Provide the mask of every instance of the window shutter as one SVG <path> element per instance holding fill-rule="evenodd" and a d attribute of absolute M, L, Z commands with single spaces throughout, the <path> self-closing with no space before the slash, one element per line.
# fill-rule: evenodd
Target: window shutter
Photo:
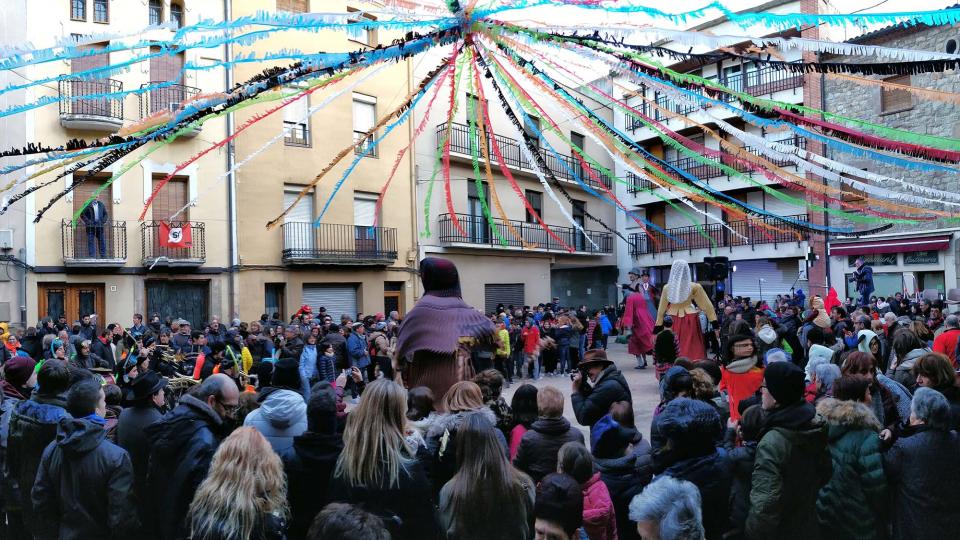
<path fill-rule="evenodd" d="M 881 112 L 893 112 L 908 109 L 912 107 L 912 96 L 909 91 L 895 87 L 883 86 L 881 90 Z M 884 83 L 911 86 L 911 75 L 904 75 L 884 79 Z"/>
<path fill-rule="evenodd" d="M 374 225 L 376 213 L 376 204 L 377 196 L 370 194 L 356 194 L 354 201 L 354 226 L 364 226 L 369 227 Z"/>
<path fill-rule="evenodd" d="M 367 133 L 371 131 L 376 123 L 376 102 L 375 98 L 359 94 L 354 94 L 353 101 L 353 121 L 354 131 L 360 133 Z"/>

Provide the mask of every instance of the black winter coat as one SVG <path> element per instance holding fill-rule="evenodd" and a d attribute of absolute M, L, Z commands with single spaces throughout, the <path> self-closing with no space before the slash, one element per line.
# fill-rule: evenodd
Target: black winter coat
<path fill-rule="evenodd" d="M 632 396 L 629 386 L 621 372 L 614 365 L 610 365 L 599 375 L 596 385 L 591 388 L 585 380 L 580 386 L 580 390 L 572 394 L 572 405 L 577 421 L 582 425 L 592 427 L 602 417 L 608 413 L 612 404 L 618 401 L 626 401 L 632 403 Z"/>
<path fill-rule="evenodd" d="M 141 522 L 146 522 L 149 513 L 147 484 L 148 462 L 150 450 L 149 442 L 145 429 L 162 418 L 161 412 L 150 401 L 124 409 L 120 414 L 117 426 L 117 444 L 129 453 L 134 473 L 134 492 L 137 499 Z"/>
<path fill-rule="evenodd" d="M 396 486 L 350 486 L 342 477 L 332 476 L 329 488 L 329 502 L 344 502 L 358 506 L 382 518 L 394 540 L 438 540 L 441 536 L 439 524 L 435 510 L 435 503 L 432 486 L 424 464 L 429 459 L 422 447 L 417 457 L 401 470 Z"/>
<path fill-rule="evenodd" d="M 721 448 L 708 455 L 692 457 L 674 463 L 662 471 L 662 475 L 688 481 L 697 486 L 701 497 L 702 517 L 706 540 L 720 539 L 727 528 L 729 498 L 731 491 L 732 473 L 726 451 Z"/>
<path fill-rule="evenodd" d="M 111 370 L 115 369 L 116 362 L 114 354 L 112 349 L 110 343 L 104 343 L 98 338 L 91 340 L 91 355 L 95 355 L 103 360 Z"/>
<path fill-rule="evenodd" d="M 25 526 L 31 531 L 36 530 L 36 515 L 28 510 L 32 508 L 31 492 L 44 449 L 55 439 L 59 420 L 70 415 L 65 411 L 65 400 L 59 396 L 36 394 L 31 399 L 19 402 L 11 414 L 7 452 L 4 473 L 4 484 L 8 491 L 5 498 L 8 508 L 22 510 Z"/>
<path fill-rule="evenodd" d="M 629 504 L 651 481 L 653 474 L 651 458 L 651 446 L 645 439 L 635 444 L 631 453 L 619 458 L 606 459 L 594 457 L 595 466 L 608 490 L 614 507 L 617 524 L 617 532 L 620 540 L 641 540 L 636 525 L 629 517 Z"/>
<path fill-rule="evenodd" d="M 293 446 L 289 448 L 281 455 L 288 482 L 287 494 L 291 515 L 288 535 L 291 540 L 299 540 L 305 537 L 313 519 L 326 503 L 329 483 L 335 469 L 337 460 L 343 448 L 342 437 L 338 434 L 313 433 L 309 431 L 293 438 Z"/>
<path fill-rule="evenodd" d="M 300 337 L 296 336 L 290 340 L 285 342 L 285 343 L 281 349 L 280 358 L 291 358 L 299 360 L 304 348 L 304 342 Z"/>
<path fill-rule="evenodd" d="M 138 536 L 139 523 L 133 497 L 133 469 L 127 452 L 107 440 L 103 425 L 84 419 L 62 418 L 60 422 L 55 440 L 44 450 L 32 493 L 34 512 L 38 519 L 37 539 L 124 539 Z"/>
<path fill-rule="evenodd" d="M 558 451 L 563 444 L 573 441 L 584 443 L 584 435 L 565 418 L 547 418 L 541 417 L 535 421 L 521 439 L 517 453 L 513 461 L 514 466 L 529 475 L 536 484 L 545 476 L 557 470 L 558 456 Z"/>
<path fill-rule="evenodd" d="M 149 503 L 154 510 L 152 518 L 156 521 L 145 528 L 156 532 L 161 540 L 187 539 L 188 532 L 185 520 L 188 508 L 200 484 L 206 475 L 213 456 L 223 437 L 222 419 L 205 402 L 186 394 L 175 409 L 145 429 L 151 448 L 148 471 L 147 486 L 152 499 Z"/>
<path fill-rule="evenodd" d="M 728 453 L 728 458 L 731 466 L 733 477 L 730 499 L 730 520 L 732 528 L 743 531 L 749 509 L 749 498 L 752 482 L 752 478 L 758 441 L 747 441 L 740 447 L 735 446 L 736 432 L 732 428 L 728 428 L 724 442 L 724 446 Z"/>
<path fill-rule="evenodd" d="M 929 539 L 956 538 L 956 529 L 960 516 L 955 495 L 960 482 L 960 462 L 956 459 L 960 454 L 960 436 L 955 432 L 932 429 L 926 426 L 919 426 L 908 429 L 883 456 L 884 469 L 893 495 L 892 511 L 893 535 L 894 540 L 918 538 Z"/>

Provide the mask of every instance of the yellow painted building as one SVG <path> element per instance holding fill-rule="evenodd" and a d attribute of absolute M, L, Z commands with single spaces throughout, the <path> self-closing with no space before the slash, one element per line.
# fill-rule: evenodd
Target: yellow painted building
<path fill-rule="evenodd" d="M 344 171 L 357 155 L 352 151 L 328 173 L 273 230 L 265 230 L 265 224 L 279 215 L 331 160 L 337 153 L 364 138 L 379 117 L 395 109 L 412 89 L 410 62 L 388 63 L 367 78 L 370 69 L 316 91 L 253 125 L 235 141 L 235 158 L 238 163 L 264 146 L 265 142 L 283 133 L 283 139 L 267 148 L 237 171 L 238 261 L 236 309 L 244 320 L 275 312 L 289 315 L 306 303 L 316 310 L 322 305 L 333 317 L 410 309 L 419 283 L 416 274 L 416 223 L 412 211 L 413 196 L 411 152 L 406 154 L 400 163 L 378 216 L 375 202 L 400 150 L 410 142 L 410 126 L 399 126 L 361 161 L 336 195 L 318 228 L 313 224 Z M 401 35 L 364 29 L 360 22 L 374 17 L 355 10 L 370 9 L 371 2 L 278 0 L 275 7 L 292 12 L 356 13 L 357 30 L 279 32 L 247 46 L 235 48 L 234 54 L 255 54 L 288 49 L 310 52 L 344 52 L 386 44 Z M 261 0 L 233 0 L 233 19 L 274 7 Z M 234 70 L 235 81 L 242 81 L 262 70 L 265 64 L 242 64 Z M 248 108 L 234 116 L 238 126 L 271 105 Z"/>

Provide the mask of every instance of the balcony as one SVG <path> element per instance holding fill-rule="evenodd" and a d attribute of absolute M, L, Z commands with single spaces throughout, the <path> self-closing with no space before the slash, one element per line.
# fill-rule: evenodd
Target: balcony
<path fill-rule="evenodd" d="M 569 253 L 563 244 L 574 248 L 577 255 L 608 255 L 613 253 L 613 236 L 610 232 L 586 230 L 586 237 L 575 228 L 569 227 L 550 226 L 550 229 L 563 243 L 550 236 L 540 225 L 510 219 L 510 224 L 528 244 L 534 244 L 533 251 Z M 497 232 L 506 242 L 506 248 L 500 243 L 485 217 L 465 214 L 455 214 L 466 236 L 458 231 L 449 213 L 438 216 L 439 241 L 444 245 L 462 247 L 478 247 L 489 249 L 525 250 L 523 241 L 513 236 L 503 220 L 493 219 Z M 591 239 L 597 247 L 588 242 L 587 238 Z"/>
<path fill-rule="evenodd" d="M 175 115 L 183 110 L 187 101 L 199 95 L 201 89 L 184 85 L 174 84 L 145 91 L 139 94 L 140 119 L 144 118 L 163 111 L 168 111 Z M 184 133 L 180 137 L 191 138 L 196 137 L 203 128 L 198 126 Z M 147 87 L 167 83 L 160 81 L 141 85 L 141 90 Z"/>
<path fill-rule="evenodd" d="M 62 220 L 61 227 L 62 251 L 65 267 L 120 267 L 125 264 L 127 256 L 127 246 L 126 223 L 122 221 L 110 221 L 99 227 L 93 226 L 89 227 L 79 220 L 75 225 L 71 220 Z"/>
<path fill-rule="evenodd" d="M 59 96 L 59 114 L 61 126 L 68 129 L 114 133 L 123 126 L 123 99 L 118 97 L 102 97 L 108 94 L 121 92 L 123 88 L 120 81 L 110 79 L 94 80 L 65 79 L 58 82 Z"/>
<path fill-rule="evenodd" d="M 393 264 L 397 258 L 396 228 L 376 227 L 321 223 L 318 227 L 310 222 L 286 222 L 281 225 L 283 240 L 282 260 L 285 264 L 296 265 L 307 265 L 316 264 L 381 266 Z"/>
<path fill-rule="evenodd" d="M 745 163 L 735 160 L 732 154 L 723 151 L 719 156 L 703 156 L 712 163 L 704 163 L 691 157 L 687 157 L 665 161 L 667 174 L 677 180 L 685 182 L 687 180 L 671 168 L 675 168 L 686 172 L 703 181 L 708 181 L 712 179 L 727 176 L 727 173 L 718 165 L 723 164 L 742 173 L 750 174 L 754 172 Z M 635 194 L 652 189 L 656 187 L 650 180 L 628 172 L 625 178 L 629 185 L 628 190 L 629 194 Z M 794 166 L 794 162 L 784 159 L 775 159 L 764 155 L 759 149 L 749 146 L 743 146 L 742 148 L 753 155 L 766 159 L 778 167 Z M 772 141 L 777 143 L 789 145 L 802 149 L 807 145 L 804 138 L 797 136 L 790 137 Z"/>
<path fill-rule="evenodd" d="M 564 180 L 579 185 L 576 181 L 577 176 L 585 184 L 593 188 L 611 188 L 615 183 L 610 176 L 588 165 L 585 168 L 577 157 L 557 153 L 541 148 L 539 152 L 549 169 L 557 179 Z M 521 142 L 504 136 L 487 134 L 487 149 L 494 167 L 499 165 L 493 154 L 491 140 L 495 139 L 506 165 L 515 169 L 532 172 L 536 170 L 521 153 Z M 471 131 L 469 126 L 453 122 L 450 137 L 450 150 L 452 154 L 457 154 L 469 159 L 471 158 Z M 442 141 L 446 133 L 446 123 L 438 125 L 436 129 L 437 141 Z M 478 134 L 473 141 L 474 148 L 478 155 L 483 155 Z"/>
<path fill-rule="evenodd" d="M 726 248 L 772 244 L 799 243 L 807 238 L 790 230 L 780 231 L 769 231 L 758 229 L 755 224 L 757 220 L 750 222 L 744 220 L 727 223 L 731 229 L 746 238 L 740 238 L 717 222 L 701 226 L 707 237 L 702 236 L 694 226 L 666 229 L 667 233 L 677 240 L 672 240 L 662 233 L 655 231 L 650 231 L 656 242 L 649 238 L 646 233 L 634 233 L 629 236 L 631 257 L 637 258 L 642 255 L 654 255 L 660 253 L 673 253 L 679 251 L 691 252 L 695 249 Z M 783 225 L 779 221 L 766 217 L 761 220 L 770 225 Z M 808 217 L 804 214 L 783 217 L 806 221 Z"/>
<path fill-rule="evenodd" d="M 161 236 L 160 231 L 161 221 L 148 221 L 141 223 L 140 227 L 142 254 L 142 265 L 151 268 L 155 266 L 178 267 L 193 267 L 202 265 L 205 261 L 205 224 L 201 222 L 169 222 L 170 227 L 184 227 L 189 226 L 191 239 L 190 247 L 170 247 L 161 245 L 160 240 Z"/>
<path fill-rule="evenodd" d="M 772 94 L 776 92 L 795 89 L 803 86 L 804 74 L 769 68 L 747 69 L 745 80 L 742 73 L 733 74 L 721 82 L 726 86 L 734 90 L 756 96 Z M 725 101 L 735 101 L 736 97 L 726 96 Z"/>

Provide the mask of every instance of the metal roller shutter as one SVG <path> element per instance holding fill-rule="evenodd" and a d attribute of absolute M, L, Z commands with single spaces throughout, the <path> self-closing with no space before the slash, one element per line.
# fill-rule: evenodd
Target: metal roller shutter
<path fill-rule="evenodd" d="M 748 297 L 755 301 L 761 298 L 760 292 L 762 287 L 762 297 L 768 301 L 775 298 L 777 294 L 787 294 L 797 277 L 798 264 L 796 259 L 782 259 L 771 261 L 731 261 L 731 268 L 736 265 L 737 271 L 732 273 L 732 281 L 730 294 L 734 296 Z"/>
<path fill-rule="evenodd" d="M 327 314 L 331 316 L 338 325 L 341 315 L 346 314 L 353 320 L 356 316 L 358 311 L 357 306 L 357 287 L 352 285 L 303 284 L 302 304 L 308 304 L 316 314 L 321 306 L 326 308 Z"/>
<path fill-rule="evenodd" d="M 485 313 L 494 313 L 498 304 L 502 303 L 506 306 L 512 305 L 516 307 L 523 306 L 525 301 L 524 286 L 523 282 L 515 284 L 485 284 Z"/>

